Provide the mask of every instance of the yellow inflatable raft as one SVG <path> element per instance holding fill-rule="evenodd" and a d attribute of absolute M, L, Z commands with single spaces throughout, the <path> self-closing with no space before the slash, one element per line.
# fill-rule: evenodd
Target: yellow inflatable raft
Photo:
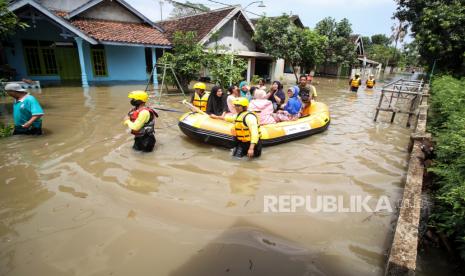
<path fill-rule="evenodd" d="M 261 136 L 261 140 L 264 146 L 268 146 L 286 142 L 306 137 L 326 130 L 330 122 L 329 110 L 326 104 L 319 102 L 312 102 L 309 112 L 311 116 L 302 117 L 295 121 L 290 121 L 273 124 L 264 125 L 260 126 Z M 234 124 L 217 119 L 211 119 L 208 115 L 199 113 L 190 112 L 181 116 L 178 124 L 182 132 L 189 137 L 202 142 L 225 147 L 230 148 L 234 147 L 236 143 Z"/>

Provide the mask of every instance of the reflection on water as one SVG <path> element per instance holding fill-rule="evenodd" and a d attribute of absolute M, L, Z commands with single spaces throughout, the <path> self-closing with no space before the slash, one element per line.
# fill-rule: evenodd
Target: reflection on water
<path fill-rule="evenodd" d="M 127 92 L 143 86 L 92 87 L 86 90 L 76 87 L 45 88 L 37 97 L 44 106 L 46 114 L 44 121 L 45 134 L 41 137 L 10 137 L 0 141 L 0 257 L 0 274 L 17 275 L 86 275 L 96 274 L 133 275 L 207 275 L 204 271 L 215 271 L 216 275 L 271 275 L 278 272 L 282 275 L 382 275 L 395 214 L 327 213 L 267 214 L 262 212 L 264 195 L 292 194 L 301 195 L 369 195 L 376 198 L 386 194 L 392 202 L 400 198 L 405 174 L 409 130 L 403 127 L 404 123 L 387 124 L 389 118 L 381 116 L 381 123 L 373 123 L 374 110 L 380 92 L 360 90 L 357 95 L 348 91 L 347 80 L 320 79 L 317 87 L 320 100 L 328 104 L 332 115 L 331 125 L 326 132 L 298 141 L 264 149 L 262 157 L 254 162 L 233 159 L 228 150 L 192 142 L 180 132 L 176 125 L 179 114 L 161 111 L 157 126 L 157 144 L 153 153 L 143 154 L 131 151 L 132 137 L 126 133 L 121 121 L 129 108 Z M 162 106 L 182 110 L 181 97 L 165 99 Z M 3 112 L 0 120 L 5 121 L 12 118 Z M 2 107 L 9 100 L 1 99 Z M 400 116 L 396 120 L 406 120 Z"/>

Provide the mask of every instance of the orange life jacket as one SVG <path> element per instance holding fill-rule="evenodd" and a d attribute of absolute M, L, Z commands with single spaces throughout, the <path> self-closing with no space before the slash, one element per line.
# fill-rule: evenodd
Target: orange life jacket
<path fill-rule="evenodd" d="M 138 136 L 142 136 L 147 133 L 153 133 L 154 131 L 155 120 L 154 119 L 159 116 L 158 115 L 152 108 L 147 107 L 143 107 L 139 109 L 137 107 L 133 109 L 128 113 L 128 114 L 130 121 L 133 122 L 138 118 L 140 111 L 141 113 L 144 109 L 145 110 L 149 111 L 150 115 L 150 119 L 144 125 L 141 129 L 137 131 L 133 130 L 131 132 L 133 135 Z"/>

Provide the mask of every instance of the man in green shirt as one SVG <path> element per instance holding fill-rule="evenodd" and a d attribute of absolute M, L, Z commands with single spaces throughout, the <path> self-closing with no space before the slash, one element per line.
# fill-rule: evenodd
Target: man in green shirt
<path fill-rule="evenodd" d="M 31 135 L 42 135 L 42 118 L 44 114 L 43 110 L 39 103 L 35 97 L 27 93 L 19 84 L 15 83 L 10 83 L 5 86 L 5 90 L 7 94 L 15 99 L 13 106 L 13 113 L 15 128 L 13 134 L 16 135 L 20 134 Z"/>

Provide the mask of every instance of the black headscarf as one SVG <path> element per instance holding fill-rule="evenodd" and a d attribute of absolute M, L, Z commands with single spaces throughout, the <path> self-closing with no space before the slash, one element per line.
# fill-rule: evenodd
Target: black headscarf
<path fill-rule="evenodd" d="M 217 97 L 217 91 L 221 88 L 217 86 L 214 86 L 211 90 L 211 91 L 207 104 L 207 111 L 206 109 L 207 114 L 212 114 L 217 115 L 219 116 L 223 114 L 223 112 L 229 112 L 227 105 L 227 96 L 225 92 L 224 91 L 221 97 Z"/>

